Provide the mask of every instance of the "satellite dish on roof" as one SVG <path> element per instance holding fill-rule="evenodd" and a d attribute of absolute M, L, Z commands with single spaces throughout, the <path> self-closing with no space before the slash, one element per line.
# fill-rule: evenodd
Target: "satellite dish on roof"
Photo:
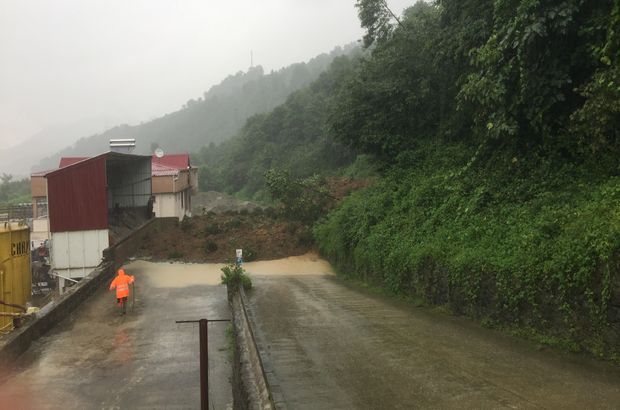
<path fill-rule="evenodd" d="M 157 148 L 154 153 L 157 158 L 162 158 L 164 156 L 164 152 L 163 149 L 159 148 Z"/>

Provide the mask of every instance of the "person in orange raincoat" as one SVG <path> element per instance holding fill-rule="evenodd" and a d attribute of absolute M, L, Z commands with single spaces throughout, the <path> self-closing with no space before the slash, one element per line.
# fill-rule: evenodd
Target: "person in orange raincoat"
<path fill-rule="evenodd" d="M 130 294 L 129 285 L 134 282 L 134 276 L 130 275 L 126 275 L 125 271 L 122 268 L 117 271 L 118 274 L 113 280 L 110 285 L 109 289 L 111 290 L 116 289 L 116 295 L 117 301 L 121 306 L 122 311 L 120 313 L 124 315 L 126 312 L 126 306 L 128 298 Z"/>

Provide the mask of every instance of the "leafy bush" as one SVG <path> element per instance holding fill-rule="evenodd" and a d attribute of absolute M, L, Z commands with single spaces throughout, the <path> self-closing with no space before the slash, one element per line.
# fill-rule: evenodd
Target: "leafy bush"
<path fill-rule="evenodd" d="M 257 255 L 256 251 L 250 248 L 243 248 L 243 260 L 246 262 L 251 262 L 256 260 L 257 259 Z"/>
<path fill-rule="evenodd" d="M 229 229 L 237 229 L 241 227 L 242 226 L 242 222 L 241 219 L 237 218 L 236 218 L 229 220 L 226 224 L 226 228 Z"/>
<path fill-rule="evenodd" d="M 230 264 L 222 268 L 221 283 L 232 289 L 236 289 L 241 285 L 245 289 L 252 289 L 252 282 L 246 271 L 240 266 L 235 264 Z"/>
<path fill-rule="evenodd" d="M 316 174 L 311 177 L 301 179 L 292 177 L 290 172 L 276 169 L 271 169 L 265 175 L 267 186 L 273 198 L 281 203 L 286 216 L 303 222 L 310 223 L 318 219 L 326 210 L 331 198 L 325 185 L 325 181 Z"/>
<path fill-rule="evenodd" d="M 171 251 L 168 255 L 168 259 L 175 260 L 180 259 L 184 256 L 183 255 L 181 252 L 174 250 L 176 251 Z"/>
<path fill-rule="evenodd" d="M 214 223 L 210 223 L 205 226 L 205 230 L 204 231 L 206 235 L 215 235 L 221 233 L 222 231 L 218 224 Z"/>
<path fill-rule="evenodd" d="M 193 228 L 193 222 L 191 218 L 189 217 L 184 217 L 182 221 L 180 223 L 180 228 L 182 231 L 187 233 L 188 232 Z"/>
<path fill-rule="evenodd" d="M 215 242 L 208 240 L 205 244 L 205 253 L 208 254 L 215 252 L 218 248 L 217 244 Z"/>

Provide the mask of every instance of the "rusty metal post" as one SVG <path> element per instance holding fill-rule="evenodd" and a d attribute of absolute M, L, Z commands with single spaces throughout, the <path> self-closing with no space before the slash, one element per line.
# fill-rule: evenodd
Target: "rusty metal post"
<path fill-rule="evenodd" d="M 199 320 L 200 366 L 200 380 L 201 402 L 201 410 L 208 410 L 209 405 L 208 378 L 208 323 L 207 319 L 201 319 Z"/>
<path fill-rule="evenodd" d="M 217 319 L 213 320 L 203 319 L 198 320 L 183 320 L 175 321 L 177 324 L 182 323 L 199 323 L 199 333 L 200 367 L 200 381 L 201 403 L 201 410 L 208 410 L 209 406 L 209 396 L 208 373 L 209 369 L 208 358 L 208 326 L 209 322 L 230 322 L 230 319 Z"/>

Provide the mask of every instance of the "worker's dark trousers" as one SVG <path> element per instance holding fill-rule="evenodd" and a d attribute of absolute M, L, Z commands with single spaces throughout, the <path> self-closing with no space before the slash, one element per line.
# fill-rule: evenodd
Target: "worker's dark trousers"
<path fill-rule="evenodd" d="M 117 303 L 121 304 L 121 314 L 125 314 L 126 312 L 127 300 L 129 299 L 126 297 L 122 297 L 124 298 L 117 298 Z"/>

